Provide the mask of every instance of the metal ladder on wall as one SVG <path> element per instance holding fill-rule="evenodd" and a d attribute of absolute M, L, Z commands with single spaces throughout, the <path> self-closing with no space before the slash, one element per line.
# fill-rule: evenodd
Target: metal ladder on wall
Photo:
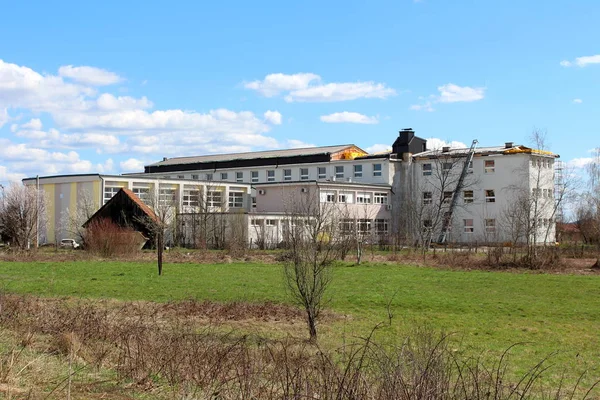
<path fill-rule="evenodd" d="M 453 213 L 464 184 L 464 181 L 468 172 L 469 167 L 473 159 L 474 153 L 479 140 L 474 139 L 468 153 L 466 162 L 465 162 L 457 183 L 455 190 L 454 190 L 449 208 L 449 210 L 444 217 L 443 220 L 442 230 L 438 239 L 438 244 L 443 244 L 446 242 L 447 236 L 451 226 L 451 222 Z"/>

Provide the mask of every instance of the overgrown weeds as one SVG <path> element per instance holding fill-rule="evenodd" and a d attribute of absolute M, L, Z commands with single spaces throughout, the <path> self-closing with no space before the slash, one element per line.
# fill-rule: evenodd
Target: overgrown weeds
<path fill-rule="evenodd" d="M 223 331 L 215 321 L 244 317 L 244 312 L 264 318 L 298 318 L 300 314 L 278 305 L 253 306 L 208 304 L 190 301 L 165 305 L 134 303 L 123 305 L 98 301 L 78 302 L 2 294 L 0 298 L 0 325 L 18 335 L 30 335 L 29 339 L 3 353 L 0 368 L 2 380 L 9 380 L 16 372 L 15 361 L 24 347 L 39 346 L 44 351 L 69 362 L 68 380 L 53 389 L 53 397 L 63 398 L 72 385 L 77 388 L 77 375 L 70 372 L 71 361 L 79 368 L 115 370 L 115 385 L 151 392 L 153 397 L 241 399 L 460 399 L 591 398 L 593 391 L 588 392 L 577 387 L 565 390 L 561 384 L 553 388 L 544 385 L 541 379 L 551 366 L 545 358 L 516 380 L 509 359 L 510 348 L 490 365 L 481 358 L 469 358 L 452 348 L 450 338 L 427 327 L 420 327 L 408 338 L 396 344 L 380 343 L 374 339 L 376 328 L 366 337 L 358 338 L 338 349 L 328 349 L 291 337 L 281 340 L 251 337 L 238 331 Z M 213 315 L 213 323 L 199 322 L 195 317 Z"/>

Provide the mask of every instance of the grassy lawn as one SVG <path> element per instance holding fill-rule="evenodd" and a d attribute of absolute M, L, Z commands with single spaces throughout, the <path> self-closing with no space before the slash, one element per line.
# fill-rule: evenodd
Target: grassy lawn
<path fill-rule="evenodd" d="M 330 308 L 349 317 L 321 326 L 322 341 L 329 344 L 340 344 L 343 336 L 365 335 L 378 322 L 387 321 L 387 304 L 395 293 L 392 303 L 394 318 L 392 324 L 381 329 L 380 334 L 387 338 L 401 337 L 418 321 L 452 333 L 462 348 L 475 354 L 488 350 L 498 353 L 515 342 L 527 342 L 514 351 L 514 360 L 523 369 L 554 351 L 560 351 L 553 359 L 555 363 L 576 373 L 591 367 L 591 377 L 599 378 L 600 371 L 595 367 L 600 356 L 600 276 L 586 276 L 469 271 L 452 271 L 419 267 L 366 264 L 361 266 L 336 266 L 330 294 Z M 0 263 L 0 284 L 5 291 L 49 296 L 67 296 L 162 301 L 192 298 L 220 301 L 263 301 L 286 302 L 282 272 L 279 266 L 247 263 L 218 264 L 214 265 L 166 264 L 163 277 L 157 277 L 155 265 L 150 263 L 101 261 L 96 262 L 33 263 L 15 262 Z"/>

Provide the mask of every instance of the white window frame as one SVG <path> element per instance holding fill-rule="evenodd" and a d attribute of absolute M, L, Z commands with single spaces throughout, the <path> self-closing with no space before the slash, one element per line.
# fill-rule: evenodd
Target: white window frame
<path fill-rule="evenodd" d="M 300 180 L 308 180 L 309 178 L 309 169 L 307 168 L 300 168 Z"/>
<path fill-rule="evenodd" d="M 243 172 L 236 172 L 236 182 L 239 183 L 243 183 Z"/>
<path fill-rule="evenodd" d="M 433 193 L 429 191 L 424 191 L 426 192 L 422 192 L 422 201 L 423 205 L 428 205 L 433 203 Z"/>
<path fill-rule="evenodd" d="M 133 186 L 132 191 L 142 202 L 147 203 L 147 202 L 150 198 L 150 188 L 146 187 L 137 187 Z"/>
<path fill-rule="evenodd" d="M 251 181 L 252 183 L 256 183 L 259 182 L 259 171 L 251 171 Z"/>
<path fill-rule="evenodd" d="M 221 191 L 208 191 L 207 194 L 207 206 L 210 207 L 222 207 L 223 203 L 223 192 Z"/>
<path fill-rule="evenodd" d="M 317 172 L 318 170 L 318 179 L 326 179 L 327 177 L 327 168 L 325 167 L 318 167 Z"/>
<path fill-rule="evenodd" d="M 105 204 L 123 187 L 111 186 L 105 186 L 104 191 L 104 202 Z M 110 194 L 110 197 L 107 196 L 107 194 Z"/>
<path fill-rule="evenodd" d="M 175 205 L 176 199 L 176 193 L 177 193 L 176 189 L 172 188 L 159 188 L 159 204 L 162 205 Z"/>
<path fill-rule="evenodd" d="M 486 233 L 496 233 L 496 219 L 485 219 L 485 229 Z"/>
<path fill-rule="evenodd" d="M 494 203 L 496 202 L 495 191 L 494 189 L 486 189 L 485 192 L 485 202 L 488 203 Z"/>
<path fill-rule="evenodd" d="M 222 181 L 224 181 L 228 180 L 228 173 L 226 172 L 221 172 L 220 175 Z"/>
<path fill-rule="evenodd" d="M 243 208 L 244 198 L 244 193 L 242 192 L 231 191 L 229 192 L 228 201 L 228 207 L 231 208 Z"/>
<path fill-rule="evenodd" d="M 291 181 L 292 179 L 292 170 L 290 169 L 284 169 L 283 171 L 284 181 Z"/>
<path fill-rule="evenodd" d="M 206 173 L 206 181 L 213 181 L 213 173 Z"/>
<path fill-rule="evenodd" d="M 495 160 L 484 160 L 484 173 L 487 174 L 491 174 L 495 173 Z"/>
<path fill-rule="evenodd" d="M 378 234 L 387 234 L 389 229 L 388 219 L 375 219 L 374 221 L 375 233 Z"/>
<path fill-rule="evenodd" d="M 335 175 L 336 179 L 341 178 L 343 179 L 344 177 L 344 167 L 343 165 L 341 166 L 335 166 L 334 172 L 335 170 Z"/>
<path fill-rule="evenodd" d="M 277 220 L 273 219 L 266 219 L 265 222 L 265 226 L 276 226 L 277 224 Z"/>
<path fill-rule="evenodd" d="M 356 197 L 356 203 L 359 204 L 371 204 L 372 202 L 372 196 L 370 192 L 357 192 Z"/>
<path fill-rule="evenodd" d="M 432 163 L 425 163 L 423 164 L 422 165 L 422 175 L 425 176 L 431 176 L 432 174 Z"/>
<path fill-rule="evenodd" d="M 474 191 L 472 190 L 464 190 L 463 193 L 463 200 L 464 204 L 470 204 L 474 202 Z M 470 196 L 467 196 L 467 193 L 470 193 Z"/>
<path fill-rule="evenodd" d="M 186 189 L 184 187 L 182 203 L 183 206 L 194 207 L 198 207 L 200 203 L 200 191 L 198 188 L 190 189 L 192 188 Z"/>
<path fill-rule="evenodd" d="M 382 175 L 382 164 L 380 163 L 377 163 L 373 164 L 373 176 L 376 177 L 381 177 Z"/>
<path fill-rule="evenodd" d="M 474 220 L 472 219 L 463 219 L 464 234 L 465 233 L 474 233 Z"/>
<path fill-rule="evenodd" d="M 374 195 L 374 201 L 373 199 L 374 204 L 388 204 L 388 195 L 387 193 L 379 192 L 375 192 Z"/>
<path fill-rule="evenodd" d="M 361 164 L 357 164 L 353 166 L 354 173 L 354 177 L 357 178 L 362 178 L 363 174 L 363 165 Z"/>
<path fill-rule="evenodd" d="M 267 181 L 270 182 L 274 182 L 275 180 L 275 170 L 267 170 Z"/>
<path fill-rule="evenodd" d="M 451 191 L 445 191 L 443 192 L 443 196 L 442 203 L 445 204 L 449 204 L 451 201 L 453 196 L 453 192 Z"/>
<path fill-rule="evenodd" d="M 197 174 L 192 174 L 192 179 L 195 180 L 199 180 L 199 175 Z"/>

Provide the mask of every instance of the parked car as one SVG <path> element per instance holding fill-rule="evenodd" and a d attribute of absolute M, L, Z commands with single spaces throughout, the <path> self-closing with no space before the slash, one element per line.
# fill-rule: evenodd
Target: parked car
<path fill-rule="evenodd" d="M 80 247 L 80 243 L 79 245 L 74 239 L 62 239 L 59 245 L 62 248 L 69 248 L 76 249 Z"/>

